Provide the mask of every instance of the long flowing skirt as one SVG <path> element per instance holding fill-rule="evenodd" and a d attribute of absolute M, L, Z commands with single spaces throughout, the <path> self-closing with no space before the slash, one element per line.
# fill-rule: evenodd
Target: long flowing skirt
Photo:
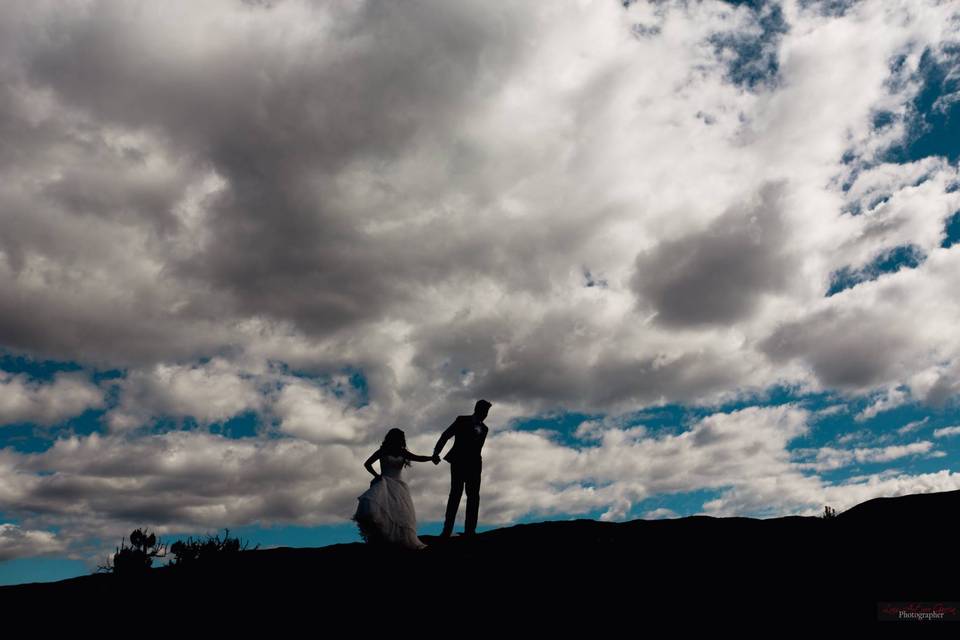
<path fill-rule="evenodd" d="M 357 509 L 352 519 L 357 523 L 361 535 L 365 541 L 373 543 L 384 543 L 410 549 L 421 549 L 427 546 L 416 535 L 416 515 L 412 499 L 408 487 L 405 482 L 399 479 L 381 475 L 379 480 L 374 481 L 368 490 L 359 496 Z"/>

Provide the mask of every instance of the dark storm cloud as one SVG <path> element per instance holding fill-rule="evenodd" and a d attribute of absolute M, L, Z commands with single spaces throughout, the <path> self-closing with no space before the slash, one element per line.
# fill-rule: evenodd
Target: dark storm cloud
<path fill-rule="evenodd" d="M 112 314 L 105 320 L 102 310 L 82 299 L 55 300 L 6 288 L 0 284 L 0 342 L 11 349 L 45 357 L 86 362 L 103 368 L 119 363 L 130 365 L 146 364 L 158 361 L 176 361 L 194 358 L 197 353 L 207 353 L 211 342 L 229 339 L 230 333 L 211 323 L 204 327 L 193 323 L 189 332 L 184 331 L 184 322 L 163 317 L 148 304 Z"/>
<path fill-rule="evenodd" d="M 764 365 L 758 358 L 731 368 L 729 344 L 683 353 L 688 329 L 726 327 L 752 317 L 764 296 L 785 291 L 802 262 L 791 251 L 790 225 L 803 222 L 784 214 L 786 183 L 761 181 L 785 168 L 738 177 L 761 184 L 753 201 L 729 208 L 730 193 L 718 194 L 720 217 L 689 232 L 693 220 L 671 223 L 671 234 L 631 261 L 636 248 L 610 241 L 622 227 L 658 234 L 656 205 L 646 219 L 629 220 L 640 201 L 657 201 L 657 190 L 709 198 L 710 184 L 698 181 L 676 150 L 692 148 L 689 167 L 753 166 L 743 159 L 764 151 L 692 130 L 677 113 L 715 112 L 719 132 L 727 114 L 764 115 L 776 139 L 808 134 L 801 117 L 775 100 L 759 107 L 720 81 L 731 59 L 727 48 L 671 49 L 677 40 L 704 43 L 704 33 L 734 33 L 734 45 L 762 30 L 764 46 L 741 60 L 762 71 L 790 72 L 806 88 L 805 66 L 778 69 L 778 43 L 791 37 L 776 3 L 753 3 L 734 12 L 718 5 L 665 4 L 654 13 L 673 16 L 656 38 L 632 39 L 620 6 L 541 13 L 522 5 L 493 8 L 444 3 L 212 2 L 204 3 L 55 2 L 8 5 L 1 31 L 0 132 L 13 144 L 0 147 L 0 206 L 4 215 L 0 247 L 9 275 L 0 268 L 0 343 L 54 357 L 142 364 L 258 348 L 257 355 L 281 353 L 319 371 L 359 362 L 367 372 L 375 398 L 438 375 L 437 361 L 474 372 L 464 395 L 479 389 L 547 402 L 571 396 L 591 405 L 630 398 L 697 397 Z M 593 322 L 566 308 L 540 321 L 586 264 L 607 284 L 608 314 Z M 509 319 L 463 329 L 438 327 L 479 290 L 501 297 Z M 602 354 L 589 347 L 638 317 L 619 318 L 625 281 L 664 346 L 647 349 L 641 332 L 622 332 Z M 645 144 L 657 154 L 649 176 L 634 150 Z M 408 329 L 419 326 L 433 335 L 411 340 L 419 351 L 406 352 Z M 813 84 L 807 94 L 825 100 L 832 86 Z M 280 347 L 267 341 L 278 335 L 307 339 Z M 218 178 L 218 188 L 194 193 L 207 177 Z M 815 262 L 818 249 L 798 225 Z M 807 171 L 789 183 L 800 194 Z M 638 19 L 653 19 L 645 7 L 634 7 Z M 191 192 L 202 201 L 187 216 Z M 639 176 L 653 187 L 630 189 Z"/>
<path fill-rule="evenodd" d="M 247 318 L 288 321 L 312 340 L 361 330 L 365 322 L 389 318 L 396 307 L 444 283 L 473 283 L 482 275 L 505 289 L 546 294 L 558 285 L 570 259 L 614 209 L 567 197 L 545 203 L 550 218 L 511 219 L 475 213 L 495 207 L 501 190 L 520 179 L 466 130 L 530 52 L 531 41 L 523 35 L 538 17 L 519 7 L 506 12 L 449 4 L 280 3 L 271 9 L 230 4 L 192 5 L 196 20 L 183 21 L 184 4 L 161 9 L 146 3 L 95 2 L 63 9 L 54 3 L 12 18 L 5 47 L 11 54 L 0 102 L 0 124 L 18 147 L 1 168 L 31 177 L 0 193 L 5 215 L 0 249 L 15 278 L 33 254 L 61 272 L 48 276 L 72 296 L 0 282 L 0 341 L 10 347 L 56 357 L 134 366 L 223 352 L 244 342 L 234 323 Z M 206 176 L 217 176 L 223 186 L 205 195 L 192 227 L 176 211 Z M 596 91 L 586 91 L 579 110 L 584 118 L 605 108 Z M 382 176 L 406 164 L 424 176 L 397 184 Z M 83 280 L 102 297 L 82 295 L 70 279 Z M 409 220 L 431 209 L 440 212 L 424 223 Z M 368 223 L 390 226 L 389 231 L 370 233 Z M 435 171 L 418 168 L 420 153 Z M 129 269 L 129 262 L 144 262 L 143 272 Z M 598 74 L 612 89 L 614 74 Z M 354 193 L 358 179 L 371 191 Z"/>
<path fill-rule="evenodd" d="M 78 215 L 106 216 L 117 224 L 139 225 L 145 222 L 153 226 L 162 234 L 178 224 L 170 212 L 188 181 L 181 176 L 137 176 L 129 167 L 143 161 L 135 149 L 122 155 L 112 154 L 107 158 L 90 158 L 90 164 L 71 168 L 42 189 L 43 193 L 57 205 Z M 127 180 L 117 180 L 118 174 L 126 174 Z"/>
<path fill-rule="evenodd" d="M 301 441 L 254 443 L 251 439 L 238 441 L 196 432 L 172 432 L 164 435 L 136 440 L 108 438 L 61 439 L 45 453 L 17 458 L 22 465 L 14 479 L 25 477 L 27 471 L 58 469 L 58 473 L 33 477 L 6 500 L 5 507 L 15 513 L 43 513 L 52 520 L 82 513 L 87 526 L 120 529 L 128 522 L 147 522 L 184 527 L 217 523 L 226 509 L 237 522 L 261 517 L 302 519 L 308 512 L 315 514 L 318 499 L 335 503 L 330 513 L 345 513 L 354 499 L 353 488 L 363 470 L 348 448 L 332 446 L 321 447 Z M 320 480 L 330 473 L 342 479 L 332 481 Z"/>
<path fill-rule="evenodd" d="M 797 358 L 809 365 L 823 385 L 846 390 L 861 390 L 881 383 L 896 376 L 897 361 L 909 350 L 911 338 L 899 324 L 898 320 L 865 311 L 846 312 L 835 306 L 809 315 L 800 320 L 783 323 L 758 343 L 758 348 L 775 363 Z"/>
<path fill-rule="evenodd" d="M 206 45 L 201 53 L 179 50 L 175 36 L 166 44 L 162 26 L 150 25 L 124 4 L 95 2 L 88 13 L 54 23 L 51 37 L 29 41 L 23 54 L 31 82 L 54 91 L 66 104 L 86 110 L 103 122 L 158 131 L 180 157 L 191 160 L 196 171 L 212 170 L 226 182 L 204 221 L 210 237 L 196 252 L 169 263 L 166 272 L 185 281 L 202 282 L 232 295 L 235 313 L 266 315 L 291 320 L 308 333 L 319 334 L 378 316 L 408 291 L 403 282 L 413 277 L 439 280 L 473 261 L 420 260 L 401 243 L 373 242 L 360 228 L 361 218 L 338 207 L 338 173 L 355 163 L 391 164 L 414 145 L 417 138 L 448 127 L 486 92 L 515 54 L 517 27 L 476 9 L 446 5 L 443 12 L 421 4 L 400 6 L 391 4 L 326 5 L 312 17 L 330 29 L 308 46 L 289 46 L 264 23 L 262 39 L 246 41 L 241 33 Z M 120 210 L 131 200 L 157 217 L 182 190 L 176 185 L 111 186 L 105 170 L 77 168 L 46 189 L 69 211 Z M 474 246 L 472 255 L 482 262 L 484 250 Z M 255 10 L 247 19 L 272 15 Z"/>
<path fill-rule="evenodd" d="M 796 258 L 789 252 L 788 227 L 784 220 L 781 201 L 785 188 L 785 181 L 767 183 L 760 189 L 756 203 L 730 209 L 709 224 L 705 230 L 662 242 L 637 256 L 631 284 L 642 312 L 650 304 L 657 313 L 655 321 L 663 326 L 677 328 L 730 324 L 749 316 L 765 293 L 775 292 L 788 284 Z"/>
<path fill-rule="evenodd" d="M 683 401 L 693 401 L 729 387 L 745 373 L 739 363 L 721 353 L 686 353 L 674 358 L 640 355 L 632 356 L 615 347 L 591 354 L 595 344 L 606 331 L 590 322 L 590 312 L 587 308 L 579 314 L 551 313 L 540 319 L 521 326 L 506 317 L 500 319 L 460 317 L 447 325 L 426 327 L 414 336 L 413 342 L 417 348 L 416 367 L 435 378 L 445 380 L 451 385 L 446 394 L 465 403 L 472 397 L 496 397 L 505 402 L 527 403 L 536 411 L 546 411 L 559 406 L 572 410 L 587 412 L 604 411 L 615 405 L 656 404 L 664 395 Z M 466 376 L 470 377 L 470 385 L 457 384 Z"/>
<path fill-rule="evenodd" d="M 535 351 L 522 347 L 523 359 L 514 361 L 508 366 L 478 382 L 479 395 L 539 402 L 541 410 L 559 406 L 586 412 L 603 411 L 613 406 L 653 406 L 667 395 L 679 402 L 695 402 L 734 385 L 744 372 L 735 362 L 727 360 L 719 353 L 704 357 L 700 354 L 688 353 L 665 363 L 660 356 L 640 356 L 632 358 L 610 353 L 590 368 L 585 368 L 577 361 L 545 345 Z"/>
<path fill-rule="evenodd" d="M 950 401 L 956 401 L 960 392 L 960 380 L 955 376 L 943 375 L 939 377 L 926 394 L 923 399 L 926 404 L 938 408 L 944 408 Z"/>

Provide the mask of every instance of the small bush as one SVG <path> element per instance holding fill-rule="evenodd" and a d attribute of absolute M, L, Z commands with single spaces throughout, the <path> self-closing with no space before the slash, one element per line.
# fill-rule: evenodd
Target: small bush
<path fill-rule="evenodd" d="M 147 534 L 139 528 L 130 533 L 131 547 L 125 544 L 126 537 L 122 539 L 121 545 L 112 558 L 112 566 L 108 558 L 108 564 L 98 566 L 98 572 L 102 571 L 109 572 L 122 577 L 142 576 L 149 572 L 155 557 L 166 557 L 166 547 L 158 540 L 154 534 Z"/>
<path fill-rule="evenodd" d="M 220 562 L 227 559 L 235 557 L 238 552 L 248 550 L 249 543 L 241 543 L 240 538 L 229 538 L 229 529 L 226 529 L 223 541 L 217 536 L 208 536 L 206 540 L 195 540 L 191 537 L 184 541 L 177 541 L 171 545 L 170 550 L 176 559 L 169 565 L 177 567 L 202 566 Z M 252 550 L 259 549 L 258 543 Z"/>
<path fill-rule="evenodd" d="M 829 506 L 824 506 L 824 512 L 821 516 L 821 518 L 826 519 L 830 519 L 836 517 L 836 510 Z"/>

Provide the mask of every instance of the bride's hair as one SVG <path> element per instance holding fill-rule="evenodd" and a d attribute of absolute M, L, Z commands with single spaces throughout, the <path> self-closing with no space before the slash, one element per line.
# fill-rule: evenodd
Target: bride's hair
<path fill-rule="evenodd" d="M 399 456 L 403 456 L 404 460 L 403 464 L 410 467 L 411 463 L 403 454 L 407 451 L 404 431 L 398 428 L 393 428 L 389 430 L 384 439 L 381 446 L 382 451 L 391 455 Z"/>

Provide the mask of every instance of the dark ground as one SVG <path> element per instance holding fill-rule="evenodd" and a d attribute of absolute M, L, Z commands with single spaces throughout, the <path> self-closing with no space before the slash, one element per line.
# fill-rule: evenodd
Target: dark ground
<path fill-rule="evenodd" d="M 260 620 L 284 612 L 285 619 L 354 620 L 371 633 L 390 620 L 416 633 L 501 624 L 567 630 L 608 625 L 640 631 L 657 624 L 783 627 L 877 622 L 879 602 L 960 602 L 960 564 L 956 552 L 960 490 L 871 500 L 831 518 L 791 517 L 769 519 L 694 517 L 615 523 L 581 520 L 519 525 L 446 541 L 420 536 L 431 547 L 419 552 L 388 552 L 358 542 L 318 548 L 282 548 L 241 552 L 230 565 L 189 572 L 168 567 L 154 568 L 146 578 L 134 582 L 103 573 L 54 582 L 0 587 L 0 610 L 16 611 L 19 605 L 115 610 L 124 602 L 137 603 L 158 613 L 194 609 L 238 621 L 247 617 Z M 926 622 L 927 627 L 955 622 Z"/>

